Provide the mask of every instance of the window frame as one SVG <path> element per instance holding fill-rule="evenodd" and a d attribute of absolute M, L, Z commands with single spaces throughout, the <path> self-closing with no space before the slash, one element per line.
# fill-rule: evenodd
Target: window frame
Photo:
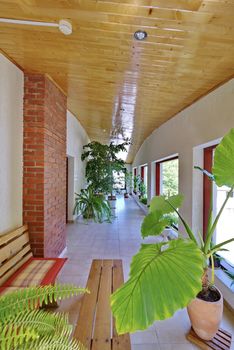
<path fill-rule="evenodd" d="M 211 190 L 212 190 L 211 182 L 208 177 L 203 174 L 203 237 L 205 240 L 205 233 L 207 229 L 209 215 L 210 207 Z M 214 145 L 207 147 L 203 149 L 203 154 L 204 166 L 203 166 L 205 170 L 211 173 L 212 172 L 213 158 L 213 152 L 215 148 L 216 148 L 218 144 L 214 144 Z"/>
<path fill-rule="evenodd" d="M 203 175 L 203 239 L 205 239 L 205 233 L 207 228 L 210 209 L 210 198 L 212 187 L 211 181 L 204 173 Z M 219 143 L 215 144 L 211 146 L 203 148 L 203 159 L 204 163 L 203 168 L 209 172 L 211 173 L 212 172 L 213 160 L 213 153 Z M 229 264 L 224 258 L 220 262 L 221 268 L 225 270 L 229 271 L 233 273 L 234 271 L 234 267 Z"/>
<path fill-rule="evenodd" d="M 174 156 L 170 157 L 155 162 L 155 194 L 156 196 L 160 196 L 161 194 L 161 164 L 163 164 L 163 163 L 177 159 L 178 159 L 179 162 L 179 155 Z"/>

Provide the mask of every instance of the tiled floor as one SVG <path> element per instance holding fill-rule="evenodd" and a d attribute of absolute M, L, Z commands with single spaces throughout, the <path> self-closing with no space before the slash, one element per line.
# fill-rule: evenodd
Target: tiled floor
<path fill-rule="evenodd" d="M 112 206 L 116 206 L 114 212 L 116 216 L 112 224 L 105 223 L 101 224 L 97 224 L 93 222 L 87 224 L 80 220 L 73 224 L 67 225 L 67 253 L 68 261 L 59 275 L 59 281 L 64 283 L 69 282 L 85 287 L 92 260 L 96 258 L 119 258 L 123 260 L 125 278 L 127 278 L 132 255 L 136 253 L 142 241 L 140 235 L 140 226 L 144 216 L 141 210 L 136 204 L 133 199 L 127 199 L 119 198 L 116 202 L 112 202 Z M 175 314 L 173 318 L 163 321 L 158 321 L 146 331 L 136 333 L 131 336 L 132 350 L 194 350 L 198 348 L 187 341 L 184 335 L 188 332 L 190 325 L 186 310 L 180 310 Z M 62 311 L 68 311 L 70 315 L 70 320 L 74 325 L 77 320 L 77 307 L 79 302 L 79 298 L 73 298 L 62 303 L 59 309 Z M 222 327 L 229 331 L 234 335 L 234 316 L 225 308 Z M 234 350 L 234 343 L 231 349 Z"/>

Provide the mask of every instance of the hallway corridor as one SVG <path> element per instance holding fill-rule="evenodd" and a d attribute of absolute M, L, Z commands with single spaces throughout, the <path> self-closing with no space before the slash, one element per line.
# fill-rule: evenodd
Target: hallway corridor
<path fill-rule="evenodd" d="M 132 255 L 138 251 L 140 245 L 143 241 L 140 235 L 140 229 L 141 223 L 144 217 L 143 213 L 132 198 L 125 200 L 122 196 L 110 204 L 117 207 L 113 211 L 115 217 L 112 223 L 106 223 L 100 224 L 92 222 L 87 223 L 78 218 L 77 222 L 67 225 L 67 250 L 66 255 L 68 259 L 58 278 L 59 282 L 66 283 L 72 283 L 84 287 L 86 283 L 92 260 L 100 258 L 122 259 L 123 261 L 125 279 L 127 278 Z M 198 348 L 187 341 L 184 335 L 188 332 L 190 325 L 186 310 L 181 310 L 176 313 L 173 318 L 163 321 L 158 321 L 146 331 L 136 333 L 131 335 L 132 349 L 135 350 L 194 350 Z M 74 325 L 77 321 L 77 312 L 79 305 L 79 297 L 65 301 L 60 305 L 59 310 L 69 312 L 70 316 L 70 320 Z M 230 332 L 234 333 L 234 320 L 229 311 L 225 309 L 222 327 Z M 152 241 L 161 240 L 161 237 L 150 239 Z M 231 349 L 234 350 L 234 343 Z M 144 242 L 149 242 L 149 240 L 144 240 Z"/>

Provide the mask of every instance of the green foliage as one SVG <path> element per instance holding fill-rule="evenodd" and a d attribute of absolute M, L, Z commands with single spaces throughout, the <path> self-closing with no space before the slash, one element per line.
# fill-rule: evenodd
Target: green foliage
<path fill-rule="evenodd" d="M 119 172 L 124 170 L 124 161 L 118 158 L 118 153 L 127 151 L 126 147 L 129 143 L 129 140 L 121 144 L 117 145 L 110 143 L 110 145 L 105 145 L 95 141 L 83 146 L 84 152 L 81 157 L 82 161 L 87 161 L 86 168 L 86 176 L 89 186 L 90 184 L 96 193 L 100 192 L 103 193 L 111 193 L 113 189 L 114 182 L 113 171 Z"/>
<path fill-rule="evenodd" d="M 147 205 L 147 198 L 145 197 L 143 198 L 141 198 L 140 201 L 142 204 Z"/>
<path fill-rule="evenodd" d="M 0 297 L 0 349 L 5 350 L 21 349 L 59 350 L 86 350 L 78 341 L 71 339 L 72 326 L 68 322 L 68 316 L 65 314 L 54 313 L 43 311 L 40 307 L 54 300 L 61 300 L 82 293 L 87 292 L 87 290 L 70 285 L 57 285 L 53 286 L 22 288 L 11 293 L 6 294 Z"/>
<path fill-rule="evenodd" d="M 148 236 L 155 236 L 160 235 L 167 226 L 169 226 L 170 221 L 165 217 L 164 217 L 160 211 L 153 211 L 155 212 L 150 212 L 143 220 L 141 227 L 142 238 L 143 237 L 144 238 Z"/>
<path fill-rule="evenodd" d="M 141 180 L 139 175 L 133 177 L 134 191 L 137 192 L 138 191 L 138 187 Z"/>
<path fill-rule="evenodd" d="M 231 188 L 234 186 L 234 163 L 233 159 L 234 155 L 234 128 L 230 130 L 230 131 L 223 139 L 220 143 L 216 148 L 214 158 L 214 163 L 212 171 L 214 176 L 215 181 L 218 186 L 224 186 L 224 185 Z"/>
<path fill-rule="evenodd" d="M 92 187 L 90 186 L 86 189 L 82 189 L 80 194 L 76 193 L 74 212 L 74 214 L 79 214 L 83 215 L 84 218 L 87 219 L 93 218 L 95 222 L 101 223 L 104 221 L 111 222 L 112 216 L 111 208 L 109 203 L 106 199 L 104 195 L 100 194 L 95 194 Z"/>
<path fill-rule="evenodd" d="M 159 211 L 157 210 L 161 211 L 162 215 L 172 213 L 175 211 L 174 208 L 180 208 L 183 202 L 184 198 L 184 196 L 180 194 L 176 195 L 174 195 L 168 198 L 167 198 L 164 196 L 156 196 L 151 200 L 150 207 L 150 212 Z"/>
<path fill-rule="evenodd" d="M 150 326 L 156 320 L 162 320 L 172 316 L 177 310 L 186 306 L 197 294 L 201 287 L 201 277 L 203 270 L 202 266 L 203 260 L 202 253 L 192 241 L 179 239 L 164 243 L 142 245 L 140 251 L 133 257 L 129 280 L 118 290 L 112 295 L 111 300 L 112 310 L 116 319 L 116 324 L 118 333 L 133 332 L 137 330 L 142 330 Z"/>
<path fill-rule="evenodd" d="M 234 128 L 224 138 L 216 150 L 214 159 L 213 174 L 207 173 L 199 168 L 206 175 L 220 186 L 229 186 L 230 190 L 220 210 L 214 219 L 211 215 L 204 241 L 199 231 L 197 234 L 199 241 L 185 220 L 178 211 L 183 202 L 183 196 L 177 195 L 166 198 L 165 196 L 154 197 L 150 204 L 150 211 L 143 221 L 141 230 L 143 238 L 152 235 L 159 235 L 166 226 L 172 226 L 169 215 L 177 214 L 189 237 L 164 243 L 142 245 L 141 250 L 132 258 L 130 277 L 128 281 L 112 295 L 111 300 L 112 309 L 116 320 L 117 329 L 118 333 L 132 332 L 140 329 L 144 329 L 151 325 L 155 320 L 162 319 L 172 316 L 175 311 L 185 306 L 202 290 L 207 291 L 209 287 L 209 281 L 202 285 L 201 280 L 203 273 L 207 270 L 209 258 L 212 262 L 212 277 L 211 284 L 214 284 L 214 270 L 213 257 L 216 252 L 224 250 L 224 246 L 234 240 L 233 238 L 213 246 L 212 239 L 219 219 L 228 200 L 233 192 L 234 186 Z"/>
<path fill-rule="evenodd" d="M 174 228 L 172 227 L 177 228 L 178 228 L 179 219 L 177 214 L 174 211 L 173 213 L 165 214 L 164 217 L 165 218 L 169 220 L 169 222 L 168 226 Z"/>
<path fill-rule="evenodd" d="M 178 159 L 173 159 L 175 160 L 170 160 L 162 163 L 163 169 L 162 186 L 163 184 L 163 195 L 170 196 L 178 194 Z"/>
<path fill-rule="evenodd" d="M 128 172 L 126 169 L 125 177 L 126 189 L 126 193 L 128 193 L 128 189 L 129 190 L 131 194 L 132 188 L 133 176 L 132 172 Z"/>
<path fill-rule="evenodd" d="M 139 191 L 141 197 L 145 197 L 146 193 L 146 188 L 145 184 L 143 180 L 141 180 L 138 185 Z"/>

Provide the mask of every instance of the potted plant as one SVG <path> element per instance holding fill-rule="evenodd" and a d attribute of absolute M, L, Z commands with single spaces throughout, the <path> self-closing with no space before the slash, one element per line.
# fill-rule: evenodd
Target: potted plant
<path fill-rule="evenodd" d="M 142 244 L 139 252 L 133 257 L 128 281 L 111 296 L 111 307 L 116 320 L 116 325 L 118 333 L 132 332 L 145 329 L 151 325 L 155 320 L 163 320 L 170 317 L 179 309 L 187 307 L 192 326 L 199 337 L 206 340 L 212 339 L 217 331 L 222 318 L 223 304 L 223 298 L 221 293 L 214 285 L 214 272 L 213 255 L 217 252 L 224 249 L 225 245 L 233 241 L 233 238 L 213 246 L 211 242 L 219 219 L 234 188 L 234 129 L 232 129 L 223 139 L 216 149 L 212 174 L 206 174 L 219 186 L 228 186 L 230 189 L 224 202 L 216 217 L 212 218 L 212 208 L 211 208 L 207 231 L 202 237 L 199 232 L 195 235 L 188 224 L 178 211 L 183 202 L 183 195 L 177 195 L 166 198 L 164 196 L 154 197 L 150 204 L 150 212 L 144 219 L 141 227 L 142 237 L 159 235 L 171 223 L 165 215 L 171 213 L 176 213 L 185 229 L 187 236 L 178 233 L 178 239 L 154 244 Z M 208 278 L 208 261 L 211 256 L 212 263 L 211 282 Z"/>
<path fill-rule="evenodd" d="M 125 176 L 125 183 L 126 187 L 124 195 L 124 198 L 129 198 L 129 193 L 130 193 L 131 196 L 132 192 L 131 194 L 132 190 L 132 172 L 128 172 L 126 169 Z M 129 189 L 129 192 L 128 191 Z"/>
<path fill-rule="evenodd" d="M 80 194 L 76 193 L 75 204 L 73 214 L 82 215 L 84 219 L 94 219 L 95 222 L 101 223 L 104 221 L 111 222 L 112 216 L 111 208 L 109 202 L 108 202 L 103 194 L 98 194 L 94 193 L 92 186 L 90 186 L 86 189 L 82 189 Z"/>
<path fill-rule="evenodd" d="M 140 181 L 140 176 L 138 175 L 136 176 L 134 176 L 133 179 L 133 190 L 134 194 L 137 194 L 138 190 L 138 186 Z"/>
<path fill-rule="evenodd" d="M 0 297 L 0 349 L 38 349 L 42 350 L 51 349 L 64 350 L 62 349 L 79 350 L 86 350 L 77 340 L 71 338 L 72 326 L 68 324 L 68 316 L 65 314 L 48 312 L 41 308 L 49 303 L 53 300 L 55 301 L 64 299 L 88 291 L 71 285 L 56 285 L 54 286 L 33 287 L 25 288 L 21 288 L 11 293 L 5 294 Z"/>
<path fill-rule="evenodd" d="M 139 190 L 139 199 L 142 198 L 144 198 L 146 194 L 146 186 L 143 180 L 141 179 L 138 186 Z"/>
<path fill-rule="evenodd" d="M 144 197 L 140 199 L 140 202 L 145 205 L 147 206 L 147 200 L 148 202 L 147 197 Z"/>
<path fill-rule="evenodd" d="M 91 185 L 95 193 L 99 193 L 110 194 L 109 199 L 114 199 L 115 197 L 113 193 L 114 180 L 113 171 L 119 172 L 125 169 L 124 165 L 124 161 L 118 157 L 118 152 L 126 152 L 127 150 L 126 146 L 130 144 L 128 140 L 120 144 L 116 145 L 112 142 L 108 145 L 102 144 L 96 141 L 94 141 L 88 144 L 83 146 L 84 151 L 81 157 L 82 161 L 86 161 L 86 177 L 89 185 Z"/>

